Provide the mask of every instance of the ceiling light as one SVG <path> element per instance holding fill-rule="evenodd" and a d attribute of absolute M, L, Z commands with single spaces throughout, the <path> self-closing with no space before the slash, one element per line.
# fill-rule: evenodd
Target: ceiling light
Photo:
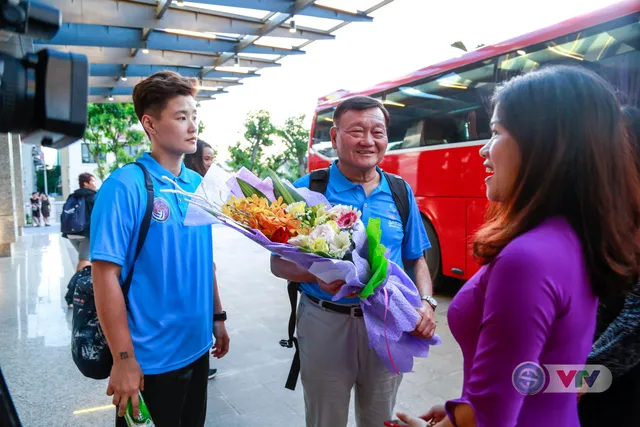
<path fill-rule="evenodd" d="M 149 50 L 145 48 L 143 50 L 142 48 L 142 53 L 144 54 L 148 54 L 149 52 Z"/>
<path fill-rule="evenodd" d="M 522 56 L 526 55 L 526 51 L 524 50 L 517 50 L 517 53 L 521 56 Z"/>
<path fill-rule="evenodd" d="M 177 6 L 179 7 L 183 7 L 185 6 L 184 1 L 185 0 L 178 0 L 177 2 Z"/>
<path fill-rule="evenodd" d="M 289 32 L 292 33 L 296 33 L 297 29 L 296 23 L 293 19 L 290 23 L 290 27 Z"/>
<path fill-rule="evenodd" d="M 107 97 L 108 101 L 114 101 L 114 97 L 111 95 Z"/>
<path fill-rule="evenodd" d="M 126 82 L 128 80 L 126 76 L 122 76 L 121 79 L 121 81 Z"/>

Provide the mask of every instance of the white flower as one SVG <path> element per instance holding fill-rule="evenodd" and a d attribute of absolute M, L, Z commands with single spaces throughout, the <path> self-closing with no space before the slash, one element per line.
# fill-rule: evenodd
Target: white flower
<path fill-rule="evenodd" d="M 288 240 L 288 244 L 295 246 L 306 247 L 310 246 L 311 241 L 308 235 L 299 235 L 294 237 L 293 237 Z"/>
<path fill-rule="evenodd" d="M 322 224 L 317 226 L 313 229 L 309 235 L 312 241 L 318 238 L 322 238 L 328 242 L 332 242 L 336 234 L 335 230 L 328 224 Z"/>
<path fill-rule="evenodd" d="M 335 235 L 334 239 L 330 243 L 330 253 L 338 258 L 343 258 L 346 253 L 351 249 L 352 242 L 351 241 L 351 236 L 349 232 L 343 232 Z"/>

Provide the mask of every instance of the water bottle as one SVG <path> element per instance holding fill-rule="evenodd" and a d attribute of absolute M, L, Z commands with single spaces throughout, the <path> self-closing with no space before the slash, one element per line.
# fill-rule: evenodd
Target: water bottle
<path fill-rule="evenodd" d="M 133 413 L 133 410 L 130 399 L 127 404 L 127 408 L 125 414 L 125 418 L 128 427 L 138 427 L 142 426 L 147 427 L 156 427 L 152 420 L 151 416 L 140 391 L 138 392 L 139 404 L 139 417 L 136 418 Z"/>

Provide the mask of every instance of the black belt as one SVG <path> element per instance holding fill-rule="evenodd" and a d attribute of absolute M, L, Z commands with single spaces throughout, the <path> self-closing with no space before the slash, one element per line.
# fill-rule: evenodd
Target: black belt
<path fill-rule="evenodd" d="M 313 302 L 317 305 L 328 310 L 340 313 L 349 315 L 355 318 L 362 318 L 363 314 L 362 310 L 360 306 L 350 306 L 335 304 L 315 297 L 307 294 L 306 296 Z"/>

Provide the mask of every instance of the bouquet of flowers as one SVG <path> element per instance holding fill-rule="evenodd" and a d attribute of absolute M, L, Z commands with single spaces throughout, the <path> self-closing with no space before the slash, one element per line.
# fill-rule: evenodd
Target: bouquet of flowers
<path fill-rule="evenodd" d="M 219 222 L 236 230 L 273 253 L 300 266 L 328 284 L 340 279 L 346 283 L 334 297 L 334 301 L 358 293 L 368 334 L 370 347 L 374 348 L 389 371 L 394 373 L 411 372 L 413 365 L 413 357 L 427 357 L 430 346 L 440 344 L 442 340 L 436 335 L 427 341 L 410 334 L 418 324 L 419 314 L 416 309 L 423 305 L 414 283 L 400 267 L 389 260 L 387 250 L 381 243 L 382 232 L 379 219 L 370 219 L 366 228 L 360 218 L 362 213 L 352 207 L 341 205 L 332 206 L 323 195 L 304 188 L 294 189 L 291 185 L 280 180 L 274 172 L 269 171 L 269 178 L 261 180 L 244 168 L 232 175 L 213 165 L 196 193 L 186 193 L 174 182 L 176 190 L 163 190 L 185 195 L 190 202 L 184 225 L 201 225 Z"/>

